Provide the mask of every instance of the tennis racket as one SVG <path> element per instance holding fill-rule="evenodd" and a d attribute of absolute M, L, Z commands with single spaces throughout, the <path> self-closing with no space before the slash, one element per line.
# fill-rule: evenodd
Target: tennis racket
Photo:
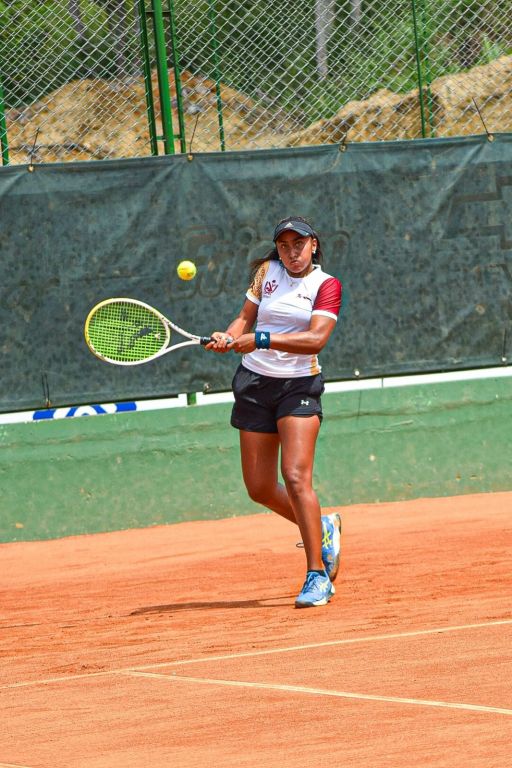
<path fill-rule="evenodd" d="M 136 365 L 148 362 L 168 353 L 187 346 L 208 344 L 214 339 L 190 334 L 171 321 L 154 308 L 144 302 L 128 298 L 110 298 L 99 303 L 92 308 L 86 319 L 84 331 L 86 343 L 93 354 L 103 361 L 118 365 Z M 171 330 L 178 333 L 187 340 L 171 345 Z"/>

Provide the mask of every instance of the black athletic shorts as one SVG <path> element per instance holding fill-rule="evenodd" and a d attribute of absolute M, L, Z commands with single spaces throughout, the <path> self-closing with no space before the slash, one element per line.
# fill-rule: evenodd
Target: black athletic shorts
<path fill-rule="evenodd" d="M 251 371 L 240 364 L 235 373 L 232 384 L 235 401 L 232 412 L 231 425 L 237 429 L 255 432 L 270 433 L 278 433 L 277 422 L 280 417 L 291 415 L 302 417 L 316 415 L 322 420 L 321 394 L 324 390 L 324 382 L 322 374 L 293 378 L 279 378 L 265 376 Z"/>

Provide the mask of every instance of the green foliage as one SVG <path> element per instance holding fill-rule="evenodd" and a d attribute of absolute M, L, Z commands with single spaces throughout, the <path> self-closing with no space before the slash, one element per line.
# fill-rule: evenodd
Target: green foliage
<path fill-rule="evenodd" d="M 191 0 L 176 0 L 177 15 L 187 22 L 180 25 L 180 47 L 183 67 L 212 78 L 212 34 L 217 38 L 222 81 L 265 104 L 279 105 L 306 124 L 321 117 L 329 117 L 349 100 L 365 98 L 382 87 L 403 93 L 418 86 L 417 65 L 411 0 L 362 3 L 362 17 L 356 25 L 350 21 L 351 0 L 337 0 L 336 17 L 328 46 L 329 72 L 325 79 L 319 75 L 316 57 L 314 0 L 282 0 L 277 3 L 260 0 L 211 0 L 198 3 Z M 419 55 L 425 81 L 512 53 L 512 40 L 510 28 L 510 0 L 415 0 L 418 27 Z M 215 27 L 204 21 L 214 8 Z"/>
<path fill-rule="evenodd" d="M 174 0 L 181 68 L 213 79 L 218 68 L 222 81 L 267 107 L 284 110 L 303 124 L 333 114 L 347 101 L 364 98 L 383 87 L 399 93 L 417 87 L 417 65 L 411 0 L 363 0 L 361 17 L 357 24 L 350 18 L 351 0 L 337 0 L 335 18 L 328 43 L 328 76 L 318 72 L 314 0 Z M 0 72 L 8 108 L 28 104 L 70 80 L 87 77 L 113 78 L 122 75 L 141 75 L 135 0 L 81 0 L 78 4 L 83 33 L 65 0 L 0 0 Z M 494 60 L 499 56 L 512 53 L 512 35 L 510 21 L 510 0 L 414 0 L 421 67 L 426 80 Z M 124 2 L 128 32 L 121 42 L 111 10 Z"/>
<path fill-rule="evenodd" d="M 57 0 L 13 0 L 9 2 L 0 0 L 0 68 L 7 107 L 21 107 L 34 101 L 51 91 L 71 80 L 88 77 L 99 77 L 107 79 L 118 75 L 119 64 L 112 41 L 112 32 L 108 25 L 105 7 L 101 2 L 81 2 L 80 7 L 84 30 L 84 36 L 78 36 L 74 21 L 68 12 L 68 4 Z M 129 39 L 129 47 L 135 51 L 139 44 L 138 40 Z"/>

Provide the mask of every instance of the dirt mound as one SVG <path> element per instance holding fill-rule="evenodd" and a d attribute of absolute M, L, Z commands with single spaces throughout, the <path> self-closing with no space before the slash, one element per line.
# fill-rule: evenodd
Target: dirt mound
<path fill-rule="evenodd" d="M 221 148 L 221 131 L 225 136 L 225 146 L 228 150 L 341 143 L 347 136 L 350 141 L 409 139 L 421 137 L 421 119 L 417 90 L 398 95 L 383 88 L 364 101 L 352 101 L 346 104 L 332 117 L 318 121 L 301 131 L 278 109 L 263 106 L 245 95 L 222 85 L 222 123 L 220 125 L 215 82 L 184 72 L 182 78 L 186 151 L 200 152 L 217 151 Z M 144 83 L 143 79 L 115 82 L 98 79 L 85 79 L 65 84 L 38 102 L 20 110 L 11 110 L 6 114 L 11 164 L 26 163 L 33 149 L 33 162 L 46 162 L 142 156 L 151 154 Z M 440 78 L 431 85 L 432 135 L 445 136 L 481 134 L 484 130 L 473 99 L 479 106 L 489 131 L 502 132 L 512 131 L 512 55 L 461 73 Z M 179 128 L 176 92 L 172 81 L 173 129 L 177 135 Z M 156 73 L 153 77 L 153 95 L 158 93 Z M 181 142 L 176 135 L 174 149 L 181 152 Z M 428 129 L 429 105 L 425 99 L 425 111 Z M 157 135 L 162 136 L 161 122 L 157 118 Z M 164 151 L 160 140 L 159 151 Z"/>
<path fill-rule="evenodd" d="M 143 78 L 124 82 L 86 79 L 69 82 L 23 110 L 10 110 L 6 115 L 11 163 L 26 163 L 33 149 L 33 162 L 46 162 L 144 156 L 151 154 L 144 81 Z M 186 150 L 195 152 L 218 151 L 221 147 L 221 129 L 218 112 L 216 87 L 213 81 L 182 73 L 182 87 L 186 144 Z M 275 121 L 251 99 L 226 86 L 222 86 L 222 127 L 226 133 L 226 149 L 275 147 Z M 172 116 L 176 153 L 181 151 L 176 93 L 173 81 L 171 85 Z M 152 91 L 157 105 L 158 84 L 156 72 L 153 76 Z M 156 131 L 159 138 L 163 133 L 161 119 L 156 115 Z M 280 130 L 286 129 L 286 135 L 290 135 L 292 127 L 284 125 Z M 163 144 L 159 140 L 159 152 L 163 154 Z"/>
<path fill-rule="evenodd" d="M 475 102 L 480 110 L 490 133 L 512 131 L 512 56 L 506 56 L 484 66 L 479 66 L 465 72 L 442 77 L 432 83 L 430 110 L 426 96 L 424 101 L 427 134 L 440 137 L 470 135 L 485 133 Z M 342 142 L 347 137 L 349 141 L 362 141 L 421 138 L 421 118 L 418 89 L 399 95 L 383 88 L 365 101 L 353 101 L 346 104 L 331 118 L 317 121 L 305 130 L 296 133 L 288 139 L 287 146 L 293 146 Z M 431 133 L 429 123 L 429 110 L 433 116 Z"/>

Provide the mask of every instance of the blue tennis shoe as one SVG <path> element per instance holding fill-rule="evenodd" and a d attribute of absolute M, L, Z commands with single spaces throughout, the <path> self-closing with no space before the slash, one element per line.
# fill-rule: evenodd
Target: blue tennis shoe
<path fill-rule="evenodd" d="M 331 581 L 335 580 L 339 569 L 341 549 L 341 518 L 339 513 L 333 513 L 321 516 L 322 530 L 322 560 L 326 571 Z"/>
<path fill-rule="evenodd" d="M 315 571 L 308 571 L 306 577 L 303 587 L 295 602 L 295 607 L 298 608 L 321 606 L 327 604 L 335 592 L 334 586 L 331 582 L 326 572 L 322 573 Z"/>

